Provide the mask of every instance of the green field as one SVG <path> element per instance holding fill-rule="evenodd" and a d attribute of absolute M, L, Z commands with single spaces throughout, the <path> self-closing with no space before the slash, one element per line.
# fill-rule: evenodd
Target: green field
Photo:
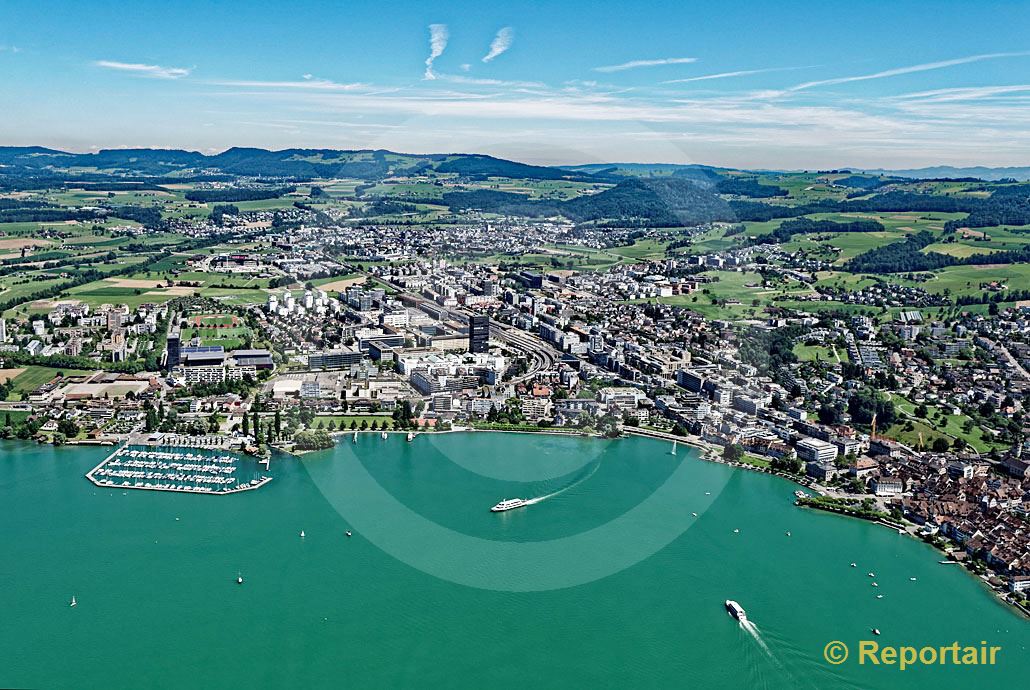
<path fill-rule="evenodd" d="M 62 373 L 66 376 L 83 375 L 95 373 L 91 371 L 69 369 L 61 369 L 39 366 L 27 366 L 25 370 L 13 379 L 13 389 L 7 400 L 12 401 L 23 400 L 27 395 L 37 388 L 53 379 L 58 373 Z"/>
<path fill-rule="evenodd" d="M 963 426 L 969 418 L 964 415 L 945 414 L 943 424 L 938 421 L 940 408 L 934 405 L 927 405 L 928 415 L 924 420 L 914 417 L 917 404 L 899 395 L 893 395 L 893 400 L 897 409 L 908 417 L 891 427 L 886 435 L 913 446 L 920 441 L 920 434 L 925 445 L 929 448 L 935 438 L 943 437 L 950 443 L 961 436 L 977 452 L 987 452 L 994 448 L 1004 448 L 999 444 L 995 443 L 987 432 L 975 425 L 969 433 L 964 431 Z M 910 431 L 905 429 L 905 421 L 911 421 L 913 427 Z"/>
<path fill-rule="evenodd" d="M 848 361 L 846 351 L 837 348 L 831 345 L 826 346 L 822 345 L 807 345 L 799 343 L 794 346 L 793 351 L 800 361 L 816 361 L 827 362 L 833 364 L 837 362 L 839 357 L 841 361 Z"/>

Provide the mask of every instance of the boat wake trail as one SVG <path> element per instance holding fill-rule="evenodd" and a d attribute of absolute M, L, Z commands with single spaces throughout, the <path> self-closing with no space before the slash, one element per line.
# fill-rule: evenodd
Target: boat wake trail
<path fill-rule="evenodd" d="M 740 626 L 751 635 L 761 648 L 770 658 L 775 660 L 771 651 L 763 639 L 754 623 L 750 621 L 745 621 L 740 623 Z"/>
<path fill-rule="evenodd" d="M 525 505 L 530 505 L 538 503 L 559 495 L 575 487 L 589 479 L 597 470 L 600 466 L 600 461 L 598 461 L 590 471 L 586 475 L 567 486 L 554 492 L 530 499 L 526 499 Z"/>

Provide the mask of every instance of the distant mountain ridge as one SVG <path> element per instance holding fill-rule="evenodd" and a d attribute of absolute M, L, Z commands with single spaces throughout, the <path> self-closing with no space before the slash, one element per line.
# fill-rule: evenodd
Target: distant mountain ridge
<path fill-rule="evenodd" d="M 973 166 L 969 167 L 940 166 L 934 166 L 915 169 L 868 169 L 857 167 L 847 168 L 855 172 L 878 175 L 885 175 L 916 179 L 951 178 L 967 178 L 972 177 L 981 179 L 985 181 L 994 181 L 1011 178 L 1022 181 L 1030 180 L 1030 166 L 1000 167 Z"/>
<path fill-rule="evenodd" d="M 92 153 L 73 153 L 41 147 L 0 147 L 0 175 L 71 176 L 84 169 L 96 170 L 96 174 L 127 176 L 160 176 L 222 173 L 228 175 L 304 179 L 331 177 L 345 177 L 372 180 L 392 175 L 411 175 L 428 170 L 457 173 L 467 177 L 507 176 L 534 179 L 561 179 L 597 181 L 605 176 L 550 167 L 531 165 L 478 154 L 406 154 L 382 150 L 289 149 L 274 151 L 258 148 L 234 147 L 220 153 L 209 155 L 193 151 L 170 149 L 107 149 Z"/>
<path fill-rule="evenodd" d="M 380 149 L 285 149 L 276 151 L 250 147 L 233 147 L 216 154 L 204 154 L 196 151 L 151 148 L 105 149 L 91 153 L 74 153 L 38 146 L 0 147 L 0 175 L 64 176 L 85 175 L 81 170 L 94 169 L 96 175 L 143 176 L 206 175 L 217 174 L 285 178 L 348 177 L 371 180 L 391 175 L 417 174 L 426 170 L 455 173 L 468 177 L 508 177 L 617 182 L 628 177 L 682 177 L 702 186 L 712 186 L 722 179 L 721 173 L 743 169 L 697 164 L 651 163 L 603 163 L 551 166 L 532 165 L 481 154 L 454 153 L 434 154 L 409 154 Z M 974 166 L 968 167 L 937 166 L 914 169 L 873 169 L 858 167 L 839 168 L 867 174 L 919 179 L 974 177 L 988 181 L 1010 178 L 1030 181 L 1030 166 L 998 167 Z"/>

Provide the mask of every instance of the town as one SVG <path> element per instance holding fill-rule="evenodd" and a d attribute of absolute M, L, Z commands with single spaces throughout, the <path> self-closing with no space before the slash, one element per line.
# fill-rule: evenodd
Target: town
<path fill-rule="evenodd" d="M 794 478 L 815 492 L 798 503 L 906 528 L 973 569 L 1012 602 L 1023 606 L 1030 587 L 1030 543 L 1027 526 L 1030 447 L 1025 447 L 1024 406 L 1028 389 L 1030 308 L 994 301 L 990 310 L 964 309 L 945 294 L 883 280 L 850 290 L 816 277 L 833 265 L 775 243 L 728 245 L 705 252 L 705 237 L 737 235 L 732 223 L 707 222 L 685 227 L 683 251 L 639 257 L 618 250 L 655 242 L 663 232 L 466 212 L 460 223 L 441 225 L 397 223 L 298 204 L 273 210 L 217 207 L 209 216 L 183 216 L 159 232 L 131 224 L 100 230 L 135 241 L 174 233 L 186 239 L 177 254 L 99 281 L 103 290 L 68 290 L 9 311 L 0 323 L 3 435 L 56 444 L 162 443 L 161 438 L 185 438 L 266 458 L 269 448 L 297 454 L 332 446 L 334 435 L 368 432 L 424 433 L 468 429 L 603 435 L 643 434 L 704 447 L 706 458 Z M 46 253 L 25 244 L 13 266 L 45 267 Z"/>

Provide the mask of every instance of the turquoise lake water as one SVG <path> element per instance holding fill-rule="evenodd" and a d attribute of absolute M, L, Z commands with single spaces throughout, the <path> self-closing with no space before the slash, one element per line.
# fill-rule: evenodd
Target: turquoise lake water
<path fill-rule="evenodd" d="M 111 449 L 53 447 L 17 442 L 0 442 L 0 687 L 32 688 L 535 687 L 951 688 L 980 685 L 1021 687 L 1030 675 L 1030 623 L 1000 604 L 979 582 L 923 544 L 877 525 L 793 507 L 793 483 L 696 459 L 695 451 L 642 437 L 613 440 L 479 433 L 435 435 L 346 438 L 328 452 L 272 459 L 273 482 L 260 490 L 223 497 L 97 488 L 82 477 Z M 856 644 L 870 638 L 882 645 L 994 644 L 1003 648 L 994 667 L 912 667 L 858 665 Z M 835 639 L 850 645 L 853 656 L 837 667 L 824 661 L 823 647 Z M 749 631 L 727 615 L 724 600 L 740 601 L 756 627 Z M 503 515 L 489 512 L 493 503 L 511 497 L 541 500 Z"/>

